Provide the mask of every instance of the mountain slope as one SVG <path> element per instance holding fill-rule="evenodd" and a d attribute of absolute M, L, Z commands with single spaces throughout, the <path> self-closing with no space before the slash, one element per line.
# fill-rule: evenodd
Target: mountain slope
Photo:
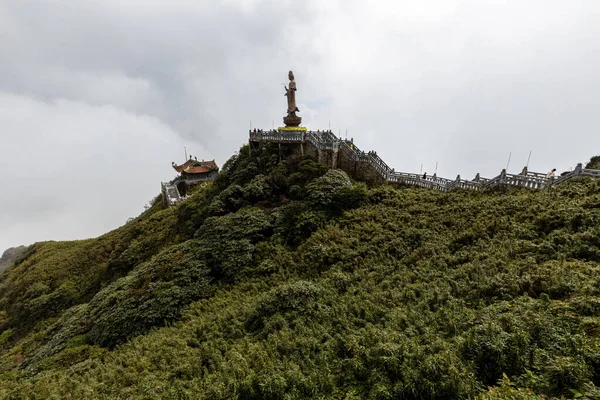
<path fill-rule="evenodd" d="M 275 147 L 252 154 L 245 148 L 226 164 L 217 181 L 174 208 L 160 210 L 160 200 L 138 219 L 100 238 L 86 241 L 36 244 L 15 267 L 0 276 L 0 382 L 0 396 L 7 398 L 244 398 L 451 398 L 475 396 L 533 398 L 523 387 L 548 396 L 574 396 L 574 391 L 597 397 L 600 383 L 600 182 L 578 179 L 549 191 L 439 192 L 406 188 L 370 187 L 351 182 L 342 171 L 330 171 L 310 160 L 289 158 L 281 164 Z M 489 394 L 485 389 L 498 384 Z"/>

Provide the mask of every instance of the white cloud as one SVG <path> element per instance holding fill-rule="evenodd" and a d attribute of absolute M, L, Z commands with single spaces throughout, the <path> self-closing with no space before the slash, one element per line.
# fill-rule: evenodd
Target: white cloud
<path fill-rule="evenodd" d="M 289 68 L 295 71 L 301 115 L 311 129 L 331 129 L 353 138 L 360 148 L 374 149 L 397 171 L 418 171 L 422 162 L 430 174 L 439 161 L 439 174 L 448 177 L 498 174 L 512 151 L 511 170 L 520 170 L 532 149 L 531 169 L 544 172 L 554 167 L 561 171 L 600 152 L 600 135 L 595 133 L 600 106 L 596 99 L 600 88 L 600 3 L 595 0 L 532 0 L 328 1 L 230 0 L 218 2 L 158 1 L 12 2 L 0 0 L 0 138 L 0 183 L 11 186 L 15 175 L 21 177 L 19 194 L 0 201 L 15 211 L 3 215 L 0 248 L 45 238 L 82 237 L 110 229 L 136 213 L 158 189 L 171 161 L 178 161 L 184 143 L 196 155 L 223 163 L 247 138 L 248 125 L 267 128 L 280 125 L 285 110 L 284 85 Z M 30 163 L 43 161 L 42 178 L 33 187 L 25 177 Z M 89 226 L 58 224 L 45 218 L 56 213 Z M 83 190 L 67 198 L 63 189 L 75 180 L 82 180 Z M 88 214 L 87 203 L 89 192 L 97 195 L 96 213 Z M 118 201 L 108 192 L 109 182 L 128 196 Z M 123 177 L 131 174 L 139 177 L 132 182 Z"/>
<path fill-rule="evenodd" d="M 154 117 L 129 113 L 113 106 L 92 106 L 85 103 L 62 100 L 47 103 L 0 92 L 0 123 L 2 127 L 2 145 L 0 149 L 0 186 L 4 189 L 0 201 L 0 248 L 42 240 L 57 239 L 72 239 L 96 236 L 124 223 L 127 218 L 139 214 L 143 209 L 143 205 L 159 192 L 161 180 L 170 179 L 175 175 L 170 166 L 171 161 L 178 161 L 183 158 L 183 141 L 166 125 Z M 197 154 L 208 154 L 205 150 L 195 147 Z"/>

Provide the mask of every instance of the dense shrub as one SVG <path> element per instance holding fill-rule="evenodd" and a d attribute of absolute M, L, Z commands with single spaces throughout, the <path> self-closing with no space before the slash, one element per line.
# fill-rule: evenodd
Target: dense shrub
<path fill-rule="evenodd" d="M 325 175 L 314 180 L 308 186 L 308 198 L 313 206 L 325 209 L 330 209 L 335 201 L 336 196 L 342 188 L 348 188 L 352 187 L 352 182 L 346 173 L 340 170 L 329 170 Z"/>
<path fill-rule="evenodd" d="M 209 296 L 212 291 L 210 284 L 210 269 L 200 255 L 196 241 L 189 241 L 171 248 L 148 263 L 135 270 L 132 274 L 101 291 L 89 304 L 90 308 L 87 315 L 94 323 L 87 336 L 92 343 L 111 347 L 134 335 L 146 332 L 152 327 L 179 317 L 182 307 L 200 298 Z"/>
<path fill-rule="evenodd" d="M 312 210 L 305 202 L 299 202 L 293 201 L 278 209 L 276 214 L 275 233 L 280 236 L 286 245 L 295 246 L 299 245 L 320 228 L 324 227 L 327 221 L 327 217 L 322 211 Z"/>
<path fill-rule="evenodd" d="M 312 309 L 317 307 L 316 303 L 319 297 L 320 289 L 315 285 L 310 282 L 302 281 L 284 285 L 273 290 L 266 294 L 257 304 L 255 309 L 246 322 L 247 328 L 251 331 L 255 332 L 265 329 L 268 324 L 271 331 L 285 327 L 290 328 L 294 328 L 294 324 L 298 323 L 298 315 L 309 316 L 313 313 Z"/>
<path fill-rule="evenodd" d="M 211 217 L 207 219 L 202 227 L 196 232 L 197 244 L 197 250 L 210 269 L 212 276 L 229 281 L 236 279 L 241 272 L 253 267 L 253 255 L 257 243 L 265 240 L 273 234 L 272 217 L 260 209 L 252 208 L 247 208 L 234 213 L 219 217 Z"/>

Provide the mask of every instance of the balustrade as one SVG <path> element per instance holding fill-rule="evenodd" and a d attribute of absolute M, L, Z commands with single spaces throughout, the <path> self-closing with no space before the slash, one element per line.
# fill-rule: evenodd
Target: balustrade
<path fill-rule="evenodd" d="M 250 131 L 250 140 L 261 141 L 269 141 L 283 143 L 301 143 L 308 142 L 320 150 L 341 150 L 351 161 L 368 163 L 387 182 L 404 184 L 444 191 L 449 191 L 455 189 L 482 190 L 499 186 L 513 186 L 531 189 L 541 189 L 555 186 L 569 179 L 580 176 L 586 176 L 600 179 L 600 170 L 588 169 L 583 169 L 581 164 L 577 165 L 576 169 L 558 178 L 546 178 L 546 174 L 528 171 L 526 166 L 520 174 L 508 174 L 504 169 L 498 176 L 491 178 L 484 178 L 477 175 L 474 180 L 465 180 L 458 177 L 454 180 L 438 177 L 436 175 L 423 177 L 418 174 L 395 172 L 375 153 L 361 151 L 354 143 L 337 138 L 331 131 L 308 131 L 304 132 L 272 131 Z"/>

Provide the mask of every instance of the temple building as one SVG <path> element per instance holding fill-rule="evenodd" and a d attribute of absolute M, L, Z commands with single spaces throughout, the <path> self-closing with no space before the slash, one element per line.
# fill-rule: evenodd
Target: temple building
<path fill-rule="evenodd" d="M 204 160 L 200 161 L 190 156 L 189 160 L 179 166 L 172 161 L 172 166 L 179 174 L 176 178 L 169 182 L 165 182 L 161 183 L 161 187 L 163 196 L 163 202 L 165 206 L 175 205 L 186 196 L 190 186 L 203 182 L 214 180 L 218 174 L 219 170 L 215 160 L 209 161 Z"/>
<path fill-rule="evenodd" d="M 218 173 L 219 168 L 214 160 L 210 161 L 199 161 L 190 157 L 191 158 L 181 165 L 177 165 L 173 161 L 172 166 L 177 172 L 181 174 L 181 178 L 187 181 L 202 181 L 213 180 Z"/>

